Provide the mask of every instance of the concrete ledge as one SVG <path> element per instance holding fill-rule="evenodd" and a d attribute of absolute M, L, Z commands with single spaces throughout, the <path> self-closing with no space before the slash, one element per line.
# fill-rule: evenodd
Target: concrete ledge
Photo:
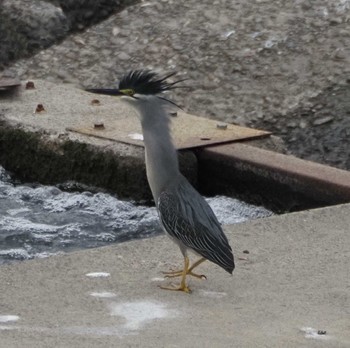
<path fill-rule="evenodd" d="M 145 174 L 144 151 L 141 147 L 115 141 L 111 138 L 102 137 L 103 133 L 113 134 L 116 129 L 126 137 L 130 137 L 129 130 L 140 124 L 134 111 L 113 97 L 99 95 L 99 100 L 94 100 L 95 96 L 71 85 L 58 85 L 45 81 L 33 81 L 35 88 L 27 89 L 22 85 L 16 93 L 1 93 L 0 126 L 0 163 L 8 170 L 12 171 L 25 181 L 38 181 L 44 184 L 54 184 L 69 181 L 76 181 L 89 186 L 93 186 L 113 192 L 121 198 L 129 198 L 137 200 L 150 200 L 151 196 Z M 204 150 L 180 151 L 180 166 L 183 173 L 195 186 L 198 179 L 200 191 L 207 194 L 241 195 L 243 199 L 250 200 L 250 196 L 258 197 L 264 205 L 278 211 L 300 210 L 311 207 L 350 202 L 350 172 L 348 172 L 273 152 L 268 149 L 281 151 L 282 147 L 274 137 L 264 134 L 263 138 L 237 143 L 208 146 Z M 68 131 L 68 129 L 92 128 L 95 133 L 100 131 L 93 128 L 94 124 L 102 120 L 105 126 L 99 137 Z M 176 139 L 187 136 L 181 127 Z M 43 105 L 44 111 L 36 112 L 37 105 Z M 242 137 L 226 138 L 227 142 Z M 251 131 L 261 135 L 259 131 Z"/>
<path fill-rule="evenodd" d="M 67 128 L 82 124 L 93 125 L 96 120 L 104 119 L 105 123 L 114 124 L 117 117 L 125 117 L 138 124 L 139 120 L 130 108 L 110 97 L 99 97 L 102 105 L 98 107 L 91 105 L 92 95 L 71 85 L 57 85 L 49 82 L 34 80 L 35 89 L 25 89 L 25 84 L 13 93 L 5 92 L 0 95 L 1 104 L 0 109 L 0 163 L 8 170 L 14 173 L 22 180 L 47 184 L 53 184 L 72 181 L 110 191 L 122 198 L 130 198 L 136 200 L 151 200 L 151 194 L 146 178 L 143 148 L 76 133 L 68 132 Z M 193 153 L 188 151 L 182 151 L 179 158 L 181 170 L 190 181 L 195 184 L 197 177 L 197 160 Z M 37 104 L 42 104 L 45 110 L 40 113 L 35 113 Z"/>
<path fill-rule="evenodd" d="M 263 219 L 237 225 L 224 227 L 235 252 L 237 267 L 232 277 L 213 264 L 204 263 L 199 270 L 208 276 L 207 281 L 191 279 L 192 295 L 161 290 L 156 285 L 163 283 L 161 271 L 180 265 L 182 261 L 178 248 L 166 237 L 129 242 L 109 247 L 83 251 L 41 260 L 34 260 L 0 267 L 0 326 L 1 346 L 11 348 L 25 346 L 29 348 L 52 347 L 162 347 L 239 347 L 246 348 L 317 347 L 345 348 L 350 346 L 349 316 L 350 290 L 349 265 L 349 243 L 350 205 L 343 205 Z M 87 277 L 90 272 L 107 272 L 109 277 Z M 325 330 L 327 335 L 317 335 L 318 330 Z"/>
<path fill-rule="evenodd" d="M 136 151 L 127 155 L 122 154 L 111 144 L 100 145 L 66 139 L 54 139 L 41 130 L 32 132 L 18 127 L 14 127 L 2 122 L 0 126 L 0 163 L 7 169 L 13 172 L 22 180 L 28 182 L 39 182 L 43 184 L 53 184 L 73 181 L 111 191 L 116 193 L 121 197 L 128 197 L 132 196 L 136 199 L 145 199 L 149 196 L 142 151 Z"/>
<path fill-rule="evenodd" d="M 130 198 L 136 200 L 151 200 L 151 194 L 147 180 L 144 159 L 144 150 L 139 147 L 111 142 L 98 139 L 86 139 L 82 136 L 77 136 L 72 139 L 67 136 L 56 136 L 42 130 L 29 130 L 19 125 L 10 125 L 6 122 L 0 120 L 0 163 L 8 170 L 15 173 L 17 177 L 26 182 L 39 182 L 43 184 L 55 184 L 73 181 L 88 186 L 92 190 L 106 190 L 115 194 L 122 198 Z M 196 184 L 197 174 L 197 160 L 193 153 L 184 150 L 179 157 L 180 167 L 185 176 L 194 184 Z"/>

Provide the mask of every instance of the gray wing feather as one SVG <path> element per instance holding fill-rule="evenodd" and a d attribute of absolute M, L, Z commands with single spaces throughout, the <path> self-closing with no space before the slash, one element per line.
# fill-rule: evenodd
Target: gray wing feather
<path fill-rule="evenodd" d="M 232 250 L 218 220 L 209 205 L 199 193 L 189 184 L 185 178 L 181 178 L 180 182 L 175 186 L 169 188 L 161 193 L 159 197 L 157 206 L 162 224 L 170 236 L 182 242 L 186 247 L 190 248 L 205 258 L 215 263 L 223 268 L 231 274 L 235 266 Z"/>

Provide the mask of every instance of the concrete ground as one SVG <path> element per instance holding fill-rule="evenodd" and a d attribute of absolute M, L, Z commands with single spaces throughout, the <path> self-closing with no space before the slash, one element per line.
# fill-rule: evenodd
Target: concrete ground
<path fill-rule="evenodd" d="M 161 290 L 156 285 L 167 284 L 170 280 L 163 280 L 161 272 L 177 266 L 181 261 L 180 252 L 166 236 L 125 243 L 110 247 L 87 250 L 59 256 L 9 265 L 0 267 L 0 346 L 9 348 L 16 347 L 85 347 L 295 347 L 350 347 L 350 309 L 349 244 L 350 204 L 267 218 L 224 228 L 234 249 L 236 258 L 236 269 L 232 277 L 213 264 L 204 263 L 199 271 L 207 274 L 207 280 L 189 279 L 193 294 L 187 294 Z M 320 329 L 326 334 L 317 334 Z"/>

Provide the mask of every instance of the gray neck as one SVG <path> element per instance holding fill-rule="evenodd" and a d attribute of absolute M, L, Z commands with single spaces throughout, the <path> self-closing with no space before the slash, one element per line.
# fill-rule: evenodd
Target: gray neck
<path fill-rule="evenodd" d="M 157 205 L 158 198 L 162 191 L 168 187 L 168 185 L 178 178 L 179 173 L 177 153 L 172 141 L 169 127 L 170 125 L 170 118 L 163 104 L 154 99 L 143 102 L 143 106 L 139 110 L 141 114 L 141 123 L 143 132 L 145 149 L 146 167 L 147 177 L 154 199 Z"/>

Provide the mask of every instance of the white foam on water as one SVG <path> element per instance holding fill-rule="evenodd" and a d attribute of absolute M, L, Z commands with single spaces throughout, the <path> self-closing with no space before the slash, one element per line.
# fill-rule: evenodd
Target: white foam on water
<path fill-rule="evenodd" d="M 102 277 L 102 278 L 105 277 L 109 277 L 110 275 L 110 273 L 104 272 L 93 272 L 85 274 L 87 277 L 95 278 Z"/>
<path fill-rule="evenodd" d="M 0 250 L 0 257 L 8 257 L 12 259 L 19 260 L 25 260 L 31 258 L 30 255 L 25 249 L 21 248 L 14 248 L 10 249 Z"/>
<path fill-rule="evenodd" d="M 206 199 L 216 215 L 218 219 L 221 224 L 231 224 L 240 223 L 249 220 L 261 218 L 273 215 L 271 211 L 263 207 L 252 205 L 245 203 L 233 198 L 222 196 L 217 196 Z"/>
<path fill-rule="evenodd" d="M 57 251 L 59 252 L 51 252 L 53 253 L 47 252 L 43 252 L 34 254 L 34 257 L 36 257 L 40 259 L 46 258 L 49 257 L 56 255 L 62 255 L 66 254 L 62 251 Z"/>
<path fill-rule="evenodd" d="M 156 208 L 144 206 L 131 202 L 121 201 L 106 193 L 76 192 L 67 192 L 52 186 L 12 184 L 10 176 L 0 165 L 0 264 L 17 260 L 23 260 L 50 256 L 62 251 L 67 252 L 79 249 L 96 247 L 138 238 L 145 238 L 162 233 Z M 272 213 L 264 208 L 246 204 L 235 199 L 221 196 L 206 199 L 217 215 L 220 224 L 230 224 L 271 215 Z"/>
<path fill-rule="evenodd" d="M 19 316 L 15 315 L 0 315 L 0 323 L 2 323 L 15 322 L 19 320 Z"/>
<path fill-rule="evenodd" d="M 42 233 L 57 233 L 59 229 L 65 227 L 63 226 L 55 226 L 47 224 L 41 223 L 34 223 L 27 219 L 18 217 L 3 217 L 0 221 L 0 229 L 5 227 L 7 231 L 15 231 L 19 230 L 31 232 Z"/>
<path fill-rule="evenodd" d="M 7 214 L 9 214 L 11 216 L 15 216 L 19 214 L 28 212 L 31 210 L 28 208 L 19 208 L 17 209 L 11 209 L 7 210 Z"/>

